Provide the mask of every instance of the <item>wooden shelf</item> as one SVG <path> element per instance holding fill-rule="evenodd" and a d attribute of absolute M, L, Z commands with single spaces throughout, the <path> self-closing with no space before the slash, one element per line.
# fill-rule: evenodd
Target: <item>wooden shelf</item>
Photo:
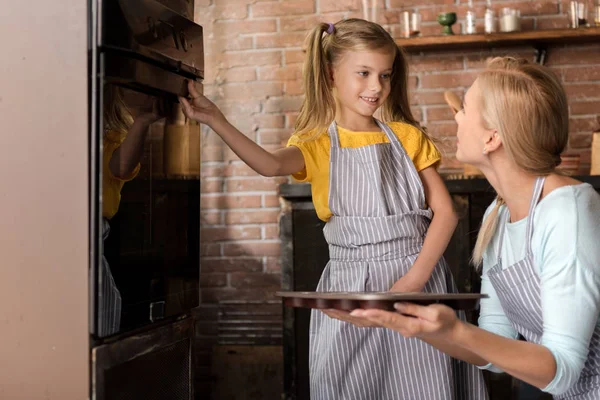
<path fill-rule="evenodd" d="M 424 51 L 433 51 L 486 48 L 521 45 L 531 45 L 535 47 L 542 47 L 548 44 L 562 44 L 569 43 L 573 44 L 596 43 L 600 43 L 600 27 L 591 27 L 589 28 L 546 30 L 538 30 L 521 32 L 467 35 L 459 34 L 444 36 L 430 36 L 401 39 L 396 39 L 396 43 L 401 46 L 409 53 Z"/>

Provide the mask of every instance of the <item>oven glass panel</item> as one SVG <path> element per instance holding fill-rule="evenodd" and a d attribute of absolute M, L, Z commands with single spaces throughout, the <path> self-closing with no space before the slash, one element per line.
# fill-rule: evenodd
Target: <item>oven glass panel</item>
<path fill-rule="evenodd" d="M 96 312 L 94 331 L 97 337 L 106 337 L 127 331 L 186 313 L 198 304 L 200 205 L 200 126 L 185 119 L 175 96 L 142 93 L 129 87 L 103 81 L 101 85 L 101 114 L 97 147 L 98 165 L 97 177 L 101 190 L 98 199 L 98 233 L 102 238 L 95 273 Z"/>

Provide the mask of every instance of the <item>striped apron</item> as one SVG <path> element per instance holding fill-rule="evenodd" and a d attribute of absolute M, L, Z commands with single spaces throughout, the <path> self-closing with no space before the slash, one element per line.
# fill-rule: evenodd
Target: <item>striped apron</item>
<path fill-rule="evenodd" d="M 357 148 L 341 148 L 335 121 L 328 130 L 331 142 L 329 205 L 333 215 L 324 227 L 324 235 L 329 245 L 330 259 L 322 274 L 317 291 L 388 291 L 395 282 L 409 270 L 419 253 L 433 212 L 425 207 L 424 189 L 414 165 L 395 135 L 387 125 L 376 121 L 391 142 Z M 312 310 L 310 328 L 310 352 L 309 359 L 311 396 L 313 400 L 325 399 L 396 400 L 487 399 L 487 393 L 481 373 L 476 367 L 451 358 L 428 344 L 416 338 L 405 338 L 395 331 L 379 328 L 361 328 L 329 317 L 317 310 Z M 423 291 L 429 293 L 457 292 L 447 264 L 440 259 Z"/>
<path fill-rule="evenodd" d="M 498 250 L 498 260 L 496 265 L 489 270 L 488 275 L 493 286 L 496 291 L 504 311 L 514 328 L 529 342 L 540 344 L 543 334 L 543 315 L 542 311 L 540 278 L 534 266 L 531 242 L 533 231 L 533 215 L 544 185 L 545 178 L 538 178 L 535 183 L 529 210 L 526 229 L 526 257 L 503 270 L 500 254 L 502 249 L 505 224 L 500 232 Z M 600 400 L 600 328 L 596 327 L 590 342 L 590 350 L 580 378 L 572 388 L 560 396 L 554 396 L 555 399 L 584 400 Z M 510 217 L 506 211 L 507 222 Z"/>
<path fill-rule="evenodd" d="M 104 337 L 119 332 L 121 313 L 121 295 L 116 285 L 108 263 L 103 253 L 98 276 L 98 295 L 97 297 L 98 305 L 97 336 Z M 106 240 L 110 231 L 110 227 L 106 218 L 103 218 L 103 240 Z"/>

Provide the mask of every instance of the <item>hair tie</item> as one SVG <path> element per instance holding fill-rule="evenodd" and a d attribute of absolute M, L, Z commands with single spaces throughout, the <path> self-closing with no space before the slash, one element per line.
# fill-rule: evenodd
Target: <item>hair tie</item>
<path fill-rule="evenodd" d="M 334 24 L 330 23 L 328 23 L 327 34 L 333 34 L 335 29 L 334 26 Z"/>

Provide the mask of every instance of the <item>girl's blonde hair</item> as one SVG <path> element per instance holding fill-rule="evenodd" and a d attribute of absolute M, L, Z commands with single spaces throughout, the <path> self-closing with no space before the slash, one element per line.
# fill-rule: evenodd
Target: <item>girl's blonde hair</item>
<path fill-rule="evenodd" d="M 121 88 L 112 84 L 104 85 L 103 98 L 103 114 L 104 132 L 113 131 L 123 133 L 127 133 L 133 122 L 133 117 L 124 100 L 123 92 Z"/>
<path fill-rule="evenodd" d="M 502 140 L 503 147 L 510 158 L 519 168 L 535 175 L 542 176 L 552 173 L 561 161 L 561 154 L 567 146 L 568 138 L 568 110 L 567 97 L 560 81 L 548 68 L 519 59 L 508 57 L 497 57 L 488 61 L 487 68 L 477 78 L 481 95 L 481 112 L 484 125 L 487 129 L 495 129 Z M 484 252 L 496 231 L 499 207 L 505 202 L 498 195 L 495 206 L 483 223 L 478 235 L 472 258 L 473 265 L 480 266 Z"/>
<path fill-rule="evenodd" d="M 388 51 L 394 54 L 393 70 L 391 77 L 391 91 L 382 108 L 382 118 L 384 122 L 395 121 L 403 121 L 421 129 L 418 123 L 413 116 L 409 104 L 407 87 L 408 75 L 408 67 L 404 53 L 396 44 L 393 39 L 385 29 L 378 24 L 360 19 L 346 19 L 333 24 L 319 23 L 307 36 L 307 54 L 303 69 L 304 100 L 295 127 L 298 134 L 303 134 L 313 131 L 318 132 L 326 129 L 335 118 L 336 106 L 332 91 L 332 86 L 329 74 L 329 67 L 334 66 L 347 51 Z"/>

